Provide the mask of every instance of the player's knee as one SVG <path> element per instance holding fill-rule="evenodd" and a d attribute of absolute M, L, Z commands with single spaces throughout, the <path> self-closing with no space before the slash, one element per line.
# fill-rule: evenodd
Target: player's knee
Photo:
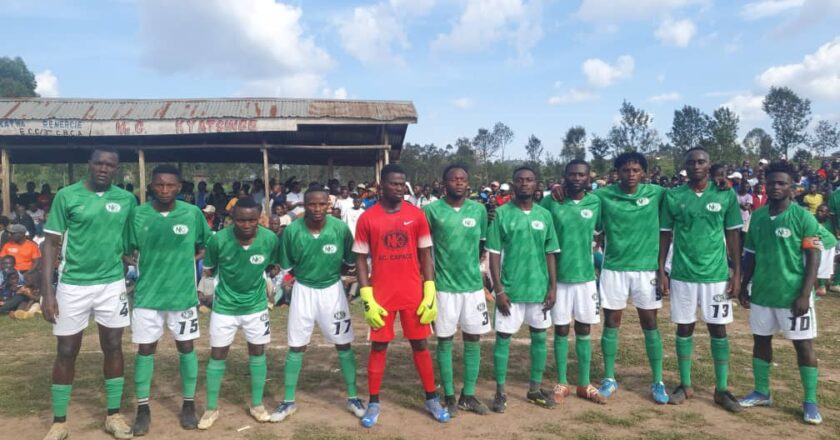
<path fill-rule="evenodd" d="M 388 343 L 386 342 L 372 342 L 371 346 L 371 350 L 376 352 L 385 351 L 388 347 Z"/>
<path fill-rule="evenodd" d="M 529 325 L 529 331 L 532 333 L 542 333 L 546 332 L 546 329 L 543 329 L 531 327 Z"/>
<path fill-rule="evenodd" d="M 121 331 L 119 335 L 115 332 L 110 332 L 103 335 L 100 340 L 100 345 L 103 352 L 107 355 L 122 351 L 122 344 Z"/>
<path fill-rule="evenodd" d="M 574 328 L 575 326 L 575 331 L 576 335 L 589 335 L 591 332 L 591 325 L 575 321 Z"/>
<path fill-rule="evenodd" d="M 351 349 L 351 343 L 347 343 L 345 344 L 336 344 L 335 346 L 337 351 L 346 351 Z M 304 351 L 305 349 L 307 347 L 304 347 Z"/>
<path fill-rule="evenodd" d="M 138 354 L 142 356 L 148 356 L 153 355 L 156 351 L 156 347 L 157 343 L 153 343 L 149 344 L 138 344 Z M 179 346 L 179 351 L 181 351 L 180 348 Z"/>
<path fill-rule="evenodd" d="M 480 340 L 480 335 L 477 334 L 463 333 L 463 338 L 465 341 L 474 342 L 479 342 Z M 450 338 L 448 339 L 453 339 L 451 338 Z"/>
<path fill-rule="evenodd" d="M 438 342 L 452 341 L 453 340 L 453 336 L 448 336 L 450 337 L 438 337 Z M 467 335 L 466 333 L 465 333 L 464 334 L 465 339 Z"/>
<path fill-rule="evenodd" d="M 692 336 L 694 332 L 695 324 L 691 323 L 692 324 L 677 324 L 677 337 L 688 337 Z M 719 336 L 713 336 L 712 323 L 708 326 L 710 334 L 714 337 L 718 338 Z M 725 330 L 724 333 L 725 335 Z"/>
<path fill-rule="evenodd" d="M 188 341 L 176 341 L 176 347 L 179 353 L 183 354 L 187 354 L 193 352 L 194 350 L 194 345 L 192 340 Z"/>
<path fill-rule="evenodd" d="M 797 355 L 798 365 L 803 366 L 817 367 L 817 359 L 813 344 L 812 339 L 807 339 L 805 340 L 794 340 L 793 342 Z"/>
<path fill-rule="evenodd" d="M 499 338 L 503 339 L 507 339 L 511 338 L 512 334 L 510 333 L 497 332 L 496 335 Z"/>
<path fill-rule="evenodd" d="M 305 345 L 303 346 L 301 346 L 289 347 L 290 352 L 302 353 L 306 351 L 307 346 Z M 338 345 L 335 346 L 338 347 Z"/>
<path fill-rule="evenodd" d="M 80 349 L 80 345 L 73 343 L 69 341 L 65 342 L 59 341 L 57 348 L 57 355 L 60 360 L 69 361 L 74 361 L 78 354 Z"/>
<path fill-rule="evenodd" d="M 410 344 L 412 348 L 413 351 L 422 351 L 427 349 L 427 343 L 425 339 L 419 339 L 417 340 L 410 340 Z"/>
<path fill-rule="evenodd" d="M 250 356 L 260 356 L 264 354 L 265 350 L 265 346 L 261 344 L 260 345 L 250 344 L 249 342 L 248 347 L 248 351 Z"/>
<path fill-rule="evenodd" d="M 726 327 L 725 325 L 717 324 L 709 324 L 707 325 L 710 336 L 717 339 L 725 338 L 727 336 Z"/>
<path fill-rule="evenodd" d="M 568 325 L 555 325 L 554 328 L 555 332 L 555 336 L 565 337 L 569 335 L 569 333 L 570 329 Z"/>

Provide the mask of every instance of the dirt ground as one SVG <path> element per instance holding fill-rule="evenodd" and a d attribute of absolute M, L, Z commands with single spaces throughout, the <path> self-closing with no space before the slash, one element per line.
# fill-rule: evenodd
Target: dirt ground
<path fill-rule="evenodd" d="M 802 424 L 799 408 L 801 389 L 792 346 L 781 338 L 776 338 L 772 379 L 775 407 L 750 409 L 734 415 L 720 410 L 712 402 L 713 375 L 707 332 L 699 325 L 695 341 L 693 380 L 698 393 L 682 406 L 659 406 L 650 401 L 648 389 L 650 380 L 641 332 L 634 311 L 629 308 L 622 327 L 617 372 L 621 390 L 603 407 L 570 396 L 553 410 L 540 409 L 524 401 L 528 375 L 527 333 L 518 334 L 512 348 L 508 380 L 508 412 L 480 417 L 462 412 L 448 424 L 437 424 L 422 409 L 422 393 L 407 343 L 399 340 L 391 346 L 382 393 L 383 411 L 378 426 L 366 431 L 344 407 L 345 392 L 334 349 L 317 334 L 306 354 L 297 395 L 298 412 L 281 424 L 259 424 L 249 417 L 245 409 L 249 398 L 247 359 L 243 338 L 239 335 L 227 363 L 220 403 L 222 417 L 210 431 L 182 431 L 176 419 L 180 404 L 180 387 L 174 343 L 162 341 L 157 358 L 151 405 L 153 422 L 148 438 L 211 439 L 326 439 L 387 438 L 528 439 L 551 438 L 592 439 L 751 439 L 765 438 L 840 439 L 840 322 L 835 318 L 840 312 L 840 296 L 818 301 L 819 335 L 816 343 L 820 360 L 820 386 L 818 390 L 825 424 L 816 428 Z M 15 322 L 2 317 L 0 332 L 6 341 L 0 350 L 0 421 L 3 439 L 40 439 L 50 425 L 49 379 L 54 346 L 49 326 L 41 321 Z M 73 439 L 110 439 L 102 430 L 104 401 L 99 346 L 92 326 L 88 331 L 79 360 L 68 419 Z M 741 396 L 751 390 L 751 343 L 745 311 L 739 308 L 730 331 L 732 345 L 730 382 L 733 393 Z M 268 351 L 269 375 L 264 403 L 272 409 L 282 395 L 282 362 L 285 356 L 285 309 L 272 312 L 273 341 Z M 678 379 L 673 344 L 674 325 L 669 322 L 667 301 L 659 321 L 665 345 L 665 381 L 670 390 Z M 494 389 L 492 370 L 492 336 L 487 335 L 482 342 L 482 371 L 476 392 L 489 405 Z M 359 392 L 365 398 L 367 345 L 362 318 L 355 321 Z M 126 387 L 122 413 L 133 420 L 133 348 L 126 336 Z M 200 369 L 197 403 L 200 415 L 204 402 L 204 371 L 208 354 L 207 319 L 202 320 L 203 335 L 198 345 Z M 600 328 L 593 331 L 593 381 L 600 380 L 602 369 L 599 343 Z M 550 389 L 554 381 L 553 349 L 549 338 L 549 358 L 544 385 Z M 462 373 L 460 340 L 453 350 L 457 388 Z M 572 383 L 577 377 L 571 336 L 569 375 Z M 354 317 L 361 318 L 361 309 L 354 305 Z"/>

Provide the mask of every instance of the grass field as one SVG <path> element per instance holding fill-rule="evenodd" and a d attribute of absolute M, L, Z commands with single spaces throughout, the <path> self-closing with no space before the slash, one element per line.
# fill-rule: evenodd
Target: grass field
<path fill-rule="evenodd" d="M 776 337 L 772 383 L 775 407 L 751 409 L 735 415 L 720 411 L 711 401 L 714 379 L 707 332 L 699 324 L 695 342 L 693 380 L 697 395 L 682 406 L 657 406 L 649 399 L 648 390 L 650 379 L 641 331 L 633 309 L 628 309 L 621 332 L 617 371 L 621 390 L 603 407 L 571 397 L 550 412 L 530 405 L 523 399 L 529 375 L 527 333 L 520 333 L 512 346 L 508 379 L 509 408 L 506 414 L 482 417 L 462 413 L 446 425 L 438 425 L 422 412 L 422 393 L 407 343 L 398 339 L 390 349 L 382 393 L 383 411 L 378 427 L 365 431 L 343 407 L 344 389 L 335 352 L 317 333 L 306 355 L 298 389 L 298 413 L 282 424 L 257 424 L 244 412 L 250 398 L 247 356 L 242 336 L 238 336 L 229 356 L 220 405 L 224 417 L 208 432 L 184 432 L 176 425 L 181 393 L 176 351 L 168 335 L 164 337 L 157 356 L 152 396 L 153 426 L 148 438 L 236 438 L 257 440 L 278 438 L 305 439 L 409 438 L 520 439 L 562 438 L 581 439 L 740 439 L 761 438 L 840 439 L 840 333 L 840 296 L 818 300 L 819 334 L 816 345 L 820 362 L 820 382 L 818 393 L 824 419 L 823 426 L 812 427 L 801 424 L 801 389 L 794 351 L 789 341 Z M 49 390 L 55 340 L 44 320 L 15 321 L 0 317 L 0 422 L 4 428 L 2 438 L 24 439 L 41 438 L 51 422 Z M 102 431 L 104 396 L 99 348 L 93 325 L 86 332 L 68 416 L 74 438 L 108 438 Z M 737 308 L 736 321 L 730 328 L 731 349 L 730 388 L 739 397 L 752 389 L 751 344 L 746 311 Z M 273 341 L 268 352 L 269 374 L 265 401 L 272 409 L 282 394 L 282 364 L 286 351 L 285 325 L 287 309 L 272 311 Z M 665 346 L 665 381 L 670 391 L 678 379 L 673 343 L 675 326 L 669 322 L 667 301 L 659 320 Z M 492 369 L 492 335 L 487 335 L 482 342 L 482 368 L 477 394 L 489 404 L 494 388 Z M 207 318 L 203 317 L 198 347 L 200 370 L 197 400 L 201 411 L 204 400 L 204 370 L 209 352 Z M 360 392 L 366 391 L 366 329 L 361 318 L 355 321 Z M 126 416 L 133 420 L 133 347 L 126 332 L 126 388 L 123 403 Z M 599 343 L 594 343 L 592 379 L 599 381 L 602 371 Z M 456 386 L 462 374 L 460 340 L 454 351 Z M 577 379 L 572 336 L 570 340 L 570 381 Z M 550 352 L 545 384 L 549 388 L 554 381 L 553 356 Z M 359 306 L 354 304 L 354 317 L 361 317 Z M 600 336 L 600 328 L 594 329 L 593 341 Z"/>

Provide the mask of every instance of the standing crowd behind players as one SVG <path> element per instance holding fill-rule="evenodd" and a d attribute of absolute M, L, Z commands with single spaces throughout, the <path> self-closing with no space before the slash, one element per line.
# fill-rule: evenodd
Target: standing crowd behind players
<path fill-rule="evenodd" d="M 697 308 L 710 333 L 715 377 L 714 402 L 729 412 L 772 404 L 769 382 L 773 335 L 780 332 L 795 346 L 803 388 L 803 421 L 815 425 L 822 421 L 816 401 L 817 363 L 813 345 L 817 326 L 813 291 L 818 281 L 831 279 L 840 195 L 819 198 L 821 186 L 838 173 L 827 163 L 803 181 L 790 163 L 761 161 L 754 173 L 746 162 L 738 172 L 713 164 L 706 149 L 695 148 L 686 152 L 680 183 L 669 189 L 655 183 L 657 175 L 638 152 L 619 154 L 606 181 L 595 181 L 586 161 L 569 162 L 561 179 L 542 183 L 536 171 L 524 165 L 514 170 L 510 183 L 492 182 L 476 194 L 468 188 L 469 170 L 459 165 L 448 166 L 440 183 L 412 188 L 398 164 L 383 167 L 380 187 L 361 185 L 355 195 L 334 181 L 325 186 L 290 181 L 267 194 L 240 184 L 229 198 L 218 185 L 210 195 L 201 181 L 198 193 L 187 190 L 178 169 L 164 164 L 153 169 L 149 201 L 139 206 L 136 196 L 112 184 L 120 159 L 114 150 L 98 149 L 91 154 L 88 178 L 60 190 L 53 198 L 42 228 L 44 239 L 37 259 L 27 247 L 25 225 L 16 222 L 7 228 L 9 253 L 0 263 L 4 288 L 20 303 L 35 300 L 24 294 L 27 279 L 40 279 L 41 308 L 58 341 L 51 388 L 54 420 L 46 440 L 68 438 L 66 421 L 78 352 L 91 314 L 96 319 L 104 361 L 106 408 L 105 430 L 117 439 L 146 434 L 151 428 L 151 387 L 157 343 L 167 330 L 177 342 L 183 397 L 178 423 L 185 429 L 209 429 L 223 414 L 218 403 L 230 347 L 239 328 L 246 334 L 251 392 L 250 415 L 259 422 L 281 422 L 296 412 L 295 388 L 314 325 L 335 345 L 348 394 L 343 406 L 367 428 L 375 427 L 381 414 L 380 387 L 397 316 L 410 348 L 425 396 L 424 407 L 437 422 L 446 423 L 460 411 L 504 413 L 507 406 L 506 380 L 511 337 L 525 324 L 529 328 L 530 375 L 526 401 L 551 410 L 570 395 L 604 405 L 620 389 L 615 370 L 622 313 L 630 300 L 638 312 L 651 372 L 650 398 L 658 404 L 681 404 L 692 398 L 691 368 Z M 728 389 L 729 342 L 725 328 L 734 315 L 733 298 L 750 311 L 750 326 L 755 342 L 753 355 L 754 391 L 737 400 Z M 290 307 L 284 375 L 284 400 L 272 413 L 263 406 L 263 394 L 268 372 L 264 347 L 272 340 L 269 309 L 281 296 Z M 372 343 L 368 358 L 368 401 L 358 395 L 347 277 L 357 285 Z M 677 326 L 676 348 L 681 383 L 669 394 L 663 381 L 663 347 L 656 315 L 665 294 L 670 294 L 671 319 Z M 124 383 L 121 333 L 130 325 L 136 346 L 134 383 L 138 409 L 132 425 L 119 413 Z M 199 336 L 199 305 L 209 309 L 210 359 L 206 367 L 206 409 L 200 418 L 196 416 L 195 393 L 199 369 L 193 343 Z M 490 409 L 475 394 L 480 365 L 480 336 L 494 330 L 493 361 L 496 390 Z M 604 315 L 601 342 L 605 374 L 598 387 L 590 383 L 591 328 Z M 463 331 L 463 388 L 456 398 L 452 364 L 453 335 Z M 568 334 L 574 326 L 579 380 L 574 390 L 567 382 Z M 552 388 L 542 388 L 551 328 L 557 381 Z M 435 328 L 436 360 L 443 384 L 444 399 L 439 398 L 427 339 Z M 124 261 L 135 265 L 131 287 L 126 285 Z M 748 184 L 764 207 L 747 202 Z M 272 217 L 261 212 L 266 197 L 270 198 Z M 797 195 L 800 184 L 810 189 Z"/>

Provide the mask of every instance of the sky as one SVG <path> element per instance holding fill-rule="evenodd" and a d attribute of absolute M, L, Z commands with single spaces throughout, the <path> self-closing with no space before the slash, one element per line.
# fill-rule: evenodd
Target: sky
<path fill-rule="evenodd" d="M 36 75 L 41 96 L 101 98 L 166 98 L 273 97 L 396 100 L 413 100 L 418 112 L 418 124 L 409 127 L 406 142 L 445 145 L 501 120 L 516 133 L 507 155 L 524 158 L 524 145 L 532 133 L 542 140 L 547 152 L 558 155 L 567 128 L 582 124 L 590 134 L 605 135 L 617 118 L 620 105 L 625 99 L 653 114 L 655 126 L 665 141 L 675 110 L 689 104 L 709 113 L 725 105 L 741 116 L 741 136 L 754 127 L 770 128 L 770 121 L 761 110 L 761 100 L 771 86 L 787 86 L 811 100 L 814 119 L 840 120 L 840 0 L 768 0 L 746 1 L 680 0 L 191 0 L 0 0 L 0 56 L 21 56 Z"/>

